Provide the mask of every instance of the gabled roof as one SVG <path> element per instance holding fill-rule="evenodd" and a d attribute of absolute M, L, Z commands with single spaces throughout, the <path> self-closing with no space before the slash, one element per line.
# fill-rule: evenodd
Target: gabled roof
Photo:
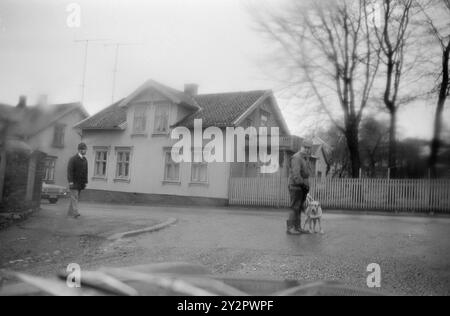
<path fill-rule="evenodd" d="M 258 105 L 264 100 L 269 99 L 274 103 L 275 113 L 284 132 L 289 134 L 288 129 L 275 101 L 272 91 L 268 90 L 261 90 L 241 92 L 234 92 L 210 94 L 201 94 L 193 96 L 166 86 L 152 80 L 149 80 L 129 96 L 117 102 L 79 123 L 76 127 L 86 130 L 118 130 L 123 129 L 124 123 L 126 123 L 126 109 L 128 104 L 136 97 L 147 89 L 154 88 L 175 103 L 187 106 L 191 109 L 192 113 L 179 121 L 173 126 L 184 126 L 188 128 L 193 128 L 194 119 L 202 119 L 203 127 L 214 126 L 219 127 L 236 126 Z"/>
<path fill-rule="evenodd" d="M 203 127 L 215 126 L 220 127 L 234 126 L 237 119 L 243 114 L 253 105 L 265 95 L 267 91 L 261 90 L 256 91 L 236 92 L 199 95 L 195 96 L 195 101 L 200 105 L 201 109 L 190 115 L 174 125 L 175 126 L 184 126 L 188 128 L 193 128 L 195 119 L 202 119 Z"/>
<path fill-rule="evenodd" d="M 322 145 L 317 144 L 313 144 L 311 148 L 311 153 L 312 155 L 317 157 L 319 155 L 319 151 L 322 150 Z"/>
<path fill-rule="evenodd" d="M 181 91 L 172 88 L 162 84 L 153 80 L 148 80 L 131 94 L 119 102 L 120 107 L 128 106 L 129 102 L 141 93 L 151 88 L 156 90 L 176 104 L 178 104 L 186 106 L 196 110 L 200 108 L 193 97 Z"/>
<path fill-rule="evenodd" d="M 78 123 L 75 127 L 85 130 L 89 129 L 94 130 L 119 130 L 124 129 L 120 126 L 126 122 L 126 108 L 118 105 L 124 100 L 122 99 L 92 116 Z"/>
<path fill-rule="evenodd" d="M 80 111 L 83 116 L 87 118 L 88 114 L 80 103 L 76 102 L 77 103 L 71 103 L 57 104 L 45 106 L 27 106 L 23 108 L 14 107 L 12 106 L 2 105 L 0 111 L 7 115 L 9 119 L 15 123 L 10 132 L 12 136 L 30 137 L 38 133 L 69 113 L 76 110 Z"/>

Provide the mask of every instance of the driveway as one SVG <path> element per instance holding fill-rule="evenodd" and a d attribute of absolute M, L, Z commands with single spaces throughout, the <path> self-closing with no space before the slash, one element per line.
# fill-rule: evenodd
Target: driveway
<path fill-rule="evenodd" d="M 322 280 L 336 280 L 348 285 L 366 288 L 367 267 L 371 262 L 381 265 L 381 292 L 403 295 L 450 295 L 450 218 L 341 214 L 330 212 L 324 214 L 323 224 L 326 235 L 289 236 L 285 234 L 286 210 L 264 210 L 235 208 L 131 206 L 81 203 L 83 218 L 77 221 L 64 218 L 64 203 L 56 205 L 44 205 L 42 211 L 24 223 L 0 232 L 1 265 L 5 268 L 15 269 L 42 275 L 49 275 L 73 262 L 79 263 L 83 269 L 93 269 L 103 266 L 120 266 L 173 261 L 182 261 L 206 265 L 214 274 L 258 278 L 297 279 L 306 282 Z M 146 234 L 112 243 L 106 240 L 107 236 L 118 232 L 140 228 L 164 221 L 172 216 L 179 220 L 176 224 L 159 232 Z M 30 256 L 29 250 L 36 254 L 37 259 L 17 263 L 13 262 Z M 49 258 L 40 260 L 43 251 L 50 254 Z"/>

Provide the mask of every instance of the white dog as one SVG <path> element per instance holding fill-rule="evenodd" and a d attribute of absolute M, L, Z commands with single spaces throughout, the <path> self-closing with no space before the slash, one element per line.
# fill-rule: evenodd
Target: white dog
<path fill-rule="evenodd" d="M 321 225 L 322 209 L 320 203 L 320 202 L 314 200 L 310 194 L 308 194 L 305 203 L 305 211 L 306 219 L 303 228 L 304 231 L 308 223 L 309 225 L 309 231 L 312 233 L 317 233 L 316 228 L 317 223 L 318 225 L 319 231 L 322 235 L 324 232 Z"/>

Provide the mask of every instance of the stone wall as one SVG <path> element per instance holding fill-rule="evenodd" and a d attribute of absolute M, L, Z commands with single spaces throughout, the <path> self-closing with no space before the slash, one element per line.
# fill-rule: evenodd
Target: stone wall
<path fill-rule="evenodd" d="M 19 212 L 31 209 L 36 209 L 40 207 L 40 199 L 42 184 L 42 180 L 44 173 L 44 159 L 46 155 L 42 152 L 36 151 L 30 154 L 25 151 L 16 150 L 18 151 L 8 151 L 6 154 L 6 169 L 3 190 L 3 198 L 0 207 L 0 212 Z M 36 167 L 32 169 L 35 173 L 31 184 L 29 175 L 30 167 L 30 161 L 34 160 Z M 27 200 L 27 189 L 29 185 L 33 186 L 31 194 Z"/>

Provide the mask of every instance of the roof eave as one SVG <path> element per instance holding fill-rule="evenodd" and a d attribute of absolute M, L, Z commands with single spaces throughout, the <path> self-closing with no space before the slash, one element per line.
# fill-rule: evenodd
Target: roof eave
<path fill-rule="evenodd" d="M 166 97 L 172 102 L 179 105 L 184 105 L 190 107 L 194 109 L 201 109 L 197 102 L 192 98 L 192 104 L 186 102 L 175 95 L 157 85 L 153 80 L 149 80 L 142 85 L 128 96 L 119 103 L 119 107 L 124 107 L 128 105 L 132 99 L 133 99 L 145 90 L 149 88 L 153 88 Z"/>
<path fill-rule="evenodd" d="M 77 127 L 83 131 L 124 131 L 125 129 L 126 128 L 118 127 L 109 127 L 105 128 L 95 127 L 87 127 L 85 128 L 81 127 Z"/>
<path fill-rule="evenodd" d="M 272 91 L 273 90 L 267 90 L 258 100 L 245 111 L 234 121 L 233 122 L 233 126 L 236 126 L 242 123 L 246 118 L 249 115 L 269 97 L 273 105 L 274 110 L 278 120 L 280 123 L 281 127 L 285 134 L 289 136 L 291 134 L 277 103 Z"/>

